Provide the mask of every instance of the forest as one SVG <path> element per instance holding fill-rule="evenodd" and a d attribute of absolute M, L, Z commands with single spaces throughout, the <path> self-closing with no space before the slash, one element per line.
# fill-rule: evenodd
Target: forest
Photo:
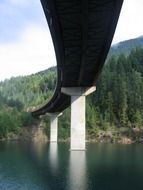
<path fill-rule="evenodd" d="M 134 48 L 127 54 L 115 54 L 109 57 L 103 68 L 102 72 L 97 82 L 96 86 L 97 90 L 91 95 L 87 97 L 86 110 L 86 119 L 87 139 L 101 141 L 119 142 L 122 137 L 130 138 L 132 142 L 141 142 L 143 137 L 143 65 L 143 48 Z M 47 70 L 28 76 L 21 76 L 0 82 L 0 139 L 9 139 L 16 135 L 20 134 L 23 128 L 31 125 L 36 124 L 37 120 L 32 117 L 29 111 L 30 109 L 42 104 L 49 100 L 53 93 L 56 83 L 56 68 L 54 67 Z M 70 109 L 69 107 L 59 119 L 59 138 L 65 140 L 69 138 L 70 128 Z M 49 119 L 46 115 L 43 119 L 45 133 L 49 134 Z"/>

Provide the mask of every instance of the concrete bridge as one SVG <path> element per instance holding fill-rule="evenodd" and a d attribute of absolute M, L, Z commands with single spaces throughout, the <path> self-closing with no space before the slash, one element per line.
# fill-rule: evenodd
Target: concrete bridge
<path fill-rule="evenodd" d="M 118 20 L 123 1 L 124 0 L 41 0 L 41 1 L 50 30 L 55 50 L 57 62 L 57 85 L 53 96 L 49 102 L 32 111 L 32 116 L 37 117 L 47 114 L 51 117 L 51 126 L 50 141 L 57 141 L 57 123 L 58 118 L 65 109 L 71 105 L 71 150 L 85 150 L 85 99 L 87 95 L 96 90 L 96 81 L 101 71 L 110 47 L 115 30 Z"/>

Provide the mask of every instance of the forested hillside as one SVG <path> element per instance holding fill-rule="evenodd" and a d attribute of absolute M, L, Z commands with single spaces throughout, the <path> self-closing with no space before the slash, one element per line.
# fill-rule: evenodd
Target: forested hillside
<path fill-rule="evenodd" d="M 110 139 L 111 142 L 118 140 L 123 136 L 130 138 L 134 141 L 141 141 L 142 137 L 143 121 L 143 49 L 139 48 L 135 48 L 127 55 L 122 54 L 110 57 L 104 67 L 97 84 L 97 91 L 88 97 L 87 98 L 87 121 L 86 125 L 87 129 L 87 139 L 100 139 L 101 141 L 105 138 Z M 28 125 L 30 126 L 36 120 L 33 120 L 30 114 L 25 112 L 31 107 L 44 103 L 51 97 L 56 84 L 56 68 L 52 68 L 45 71 L 29 76 L 13 78 L 0 83 L 0 138 L 7 137 L 11 134 L 17 134 L 24 126 Z M 68 109 L 59 120 L 59 135 L 61 139 L 66 139 L 69 137 L 70 109 Z M 49 120 L 46 116 L 44 120 L 46 124 L 46 131 L 49 132 Z"/>
<path fill-rule="evenodd" d="M 140 37 L 124 41 L 118 43 L 112 46 L 110 50 L 109 55 L 118 55 L 122 53 L 127 55 L 128 54 L 129 54 L 132 49 L 137 47 L 138 48 L 143 48 L 143 36 L 140 36 Z"/>
<path fill-rule="evenodd" d="M 34 105 L 38 105 L 42 103 L 46 100 L 47 100 L 52 96 L 53 90 L 56 84 L 56 77 L 55 68 L 50 68 L 50 69 L 28 76 L 12 78 L 9 80 L 5 80 L 5 81 L 0 83 L 0 95 L 12 104 L 19 102 L 21 103 L 23 108 L 26 108 Z"/>
<path fill-rule="evenodd" d="M 102 125 L 102 122 L 106 124 L 106 128 L 108 122 L 110 127 L 113 125 L 119 128 L 122 127 L 134 128 L 135 127 L 142 127 L 143 123 L 143 49 L 136 48 L 131 51 L 131 53 L 127 56 L 120 54 L 118 58 L 114 56 L 111 57 L 108 62 L 105 66 L 98 82 L 97 86 L 97 90 L 95 94 L 91 98 L 91 105 L 95 105 L 96 114 L 97 116 L 96 123 L 99 121 Z"/>
<path fill-rule="evenodd" d="M 0 139 L 6 138 L 10 138 L 14 135 L 20 133 L 22 127 L 29 126 L 36 122 L 31 116 L 31 114 L 27 112 L 28 109 L 34 106 L 39 105 L 43 103 L 49 99 L 52 95 L 56 82 L 56 75 L 55 68 L 51 68 L 43 72 L 39 72 L 39 73 L 28 76 L 12 78 L 9 80 L 5 80 L 4 82 L 0 82 Z"/>

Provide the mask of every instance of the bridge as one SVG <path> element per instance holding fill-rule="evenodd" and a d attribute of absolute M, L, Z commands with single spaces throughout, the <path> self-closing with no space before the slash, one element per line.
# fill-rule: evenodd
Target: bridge
<path fill-rule="evenodd" d="M 101 71 L 108 53 L 111 44 L 118 20 L 123 1 L 124 0 L 52 0 L 41 0 L 43 8 L 50 30 L 55 50 L 57 62 L 57 82 L 54 94 L 50 101 L 32 111 L 32 116 L 37 117 L 47 114 L 51 117 L 51 124 L 50 141 L 57 141 L 57 124 L 58 118 L 65 109 L 71 106 L 71 150 L 85 150 L 85 99 L 87 95 L 95 91 L 97 79 Z"/>

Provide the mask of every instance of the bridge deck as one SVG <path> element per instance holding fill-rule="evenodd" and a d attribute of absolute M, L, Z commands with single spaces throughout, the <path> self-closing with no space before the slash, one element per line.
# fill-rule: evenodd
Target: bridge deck
<path fill-rule="evenodd" d="M 44 105 L 43 105 L 32 112 L 32 116 L 37 116 L 45 114 L 47 112 L 51 113 L 54 112 L 60 112 L 67 108 L 70 104 L 70 97 L 62 93 L 61 90 L 62 87 L 89 87 L 94 86 L 103 66 L 111 44 L 120 12 L 123 0 L 67 0 L 41 0 L 41 1 L 45 14 L 51 33 L 55 50 L 57 61 L 57 74 L 58 72 L 57 86 L 54 94 L 50 101 Z"/>

